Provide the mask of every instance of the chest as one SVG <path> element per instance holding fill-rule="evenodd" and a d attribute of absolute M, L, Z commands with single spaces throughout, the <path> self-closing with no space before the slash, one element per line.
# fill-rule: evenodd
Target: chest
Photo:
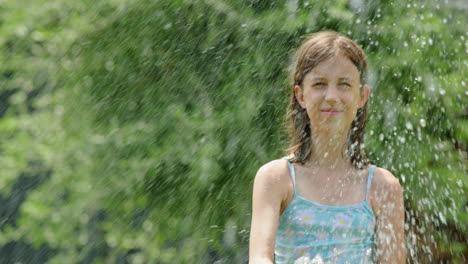
<path fill-rule="evenodd" d="M 365 172 L 361 171 L 354 172 L 344 176 L 337 174 L 318 173 L 312 176 L 310 171 L 298 169 L 296 173 L 296 195 L 309 201 L 323 205 L 336 206 L 347 206 L 357 204 L 363 202 L 366 196 L 367 178 Z"/>

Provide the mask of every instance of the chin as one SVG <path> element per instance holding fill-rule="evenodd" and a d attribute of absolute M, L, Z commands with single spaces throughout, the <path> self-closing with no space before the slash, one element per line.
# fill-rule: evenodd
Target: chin
<path fill-rule="evenodd" d="M 336 125 L 331 124 L 323 125 L 324 124 L 316 126 L 318 128 L 317 130 L 321 132 L 325 132 L 327 133 L 341 135 L 347 132 L 347 130 L 343 128 L 343 126 L 339 124 L 334 124 Z"/>

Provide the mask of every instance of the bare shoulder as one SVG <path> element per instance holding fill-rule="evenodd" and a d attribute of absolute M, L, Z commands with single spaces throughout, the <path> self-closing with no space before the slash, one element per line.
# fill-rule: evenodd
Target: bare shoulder
<path fill-rule="evenodd" d="M 399 181 L 392 173 L 387 170 L 383 168 L 376 167 L 374 171 L 370 194 L 370 199 L 371 205 L 375 212 L 379 215 L 380 210 L 385 208 L 394 207 L 398 204 L 402 203 L 403 197 L 402 198 L 403 191 Z"/>
<path fill-rule="evenodd" d="M 271 185 L 281 184 L 289 181 L 289 171 L 287 161 L 283 159 L 278 159 L 269 162 L 261 166 L 257 172 L 255 177 L 257 182 L 259 180 L 266 184 Z"/>
<path fill-rule="evenodd" d="M 376 188 L 383 189 L 401 188 L 399 181 L 392 173 L 385 169 L 384 168 L 376 167 L 374 171 L 374 174 L 372 183 Z"/>
<path fill-rule="evenodd" d="M 281 196 L 282 200 L 287 196 L 290 184 L 292 184 L 290 178 L 288 165 L 286 160 L 282 159 L 278 159 L 269 162 L 260 167 L 255 177 L 255 186 L 258 188 L 264 188 L 270 192 L 275 192 Z"/>

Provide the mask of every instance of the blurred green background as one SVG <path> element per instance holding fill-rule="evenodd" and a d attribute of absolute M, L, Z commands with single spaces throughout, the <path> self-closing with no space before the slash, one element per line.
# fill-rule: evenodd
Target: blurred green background
<path fill-rule="evenodd" d="M 467 5 L 464 1 L 342 0 L 324 1 L 284 0 L 274 1 L 252 0 L 99 0 L 0 1 L 0 263 L 247 263 L 252 186 L 255 173 L 262 164 L 283 156 L 286 143 L 284 124 L 288 83 L 287 69 L 292 51 L 298 46 L 304 34 L 326 29 L 339 31 L 358 42 L 368 52 L 372 92 L 366 146 L 373 163 L 389 170 L 398 177 L 404 189 L 408 263 L 468 263 L 467 167 L 468 163 Z"/>

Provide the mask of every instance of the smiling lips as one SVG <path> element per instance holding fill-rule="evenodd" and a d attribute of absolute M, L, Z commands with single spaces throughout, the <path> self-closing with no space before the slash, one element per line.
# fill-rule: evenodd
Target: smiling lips
<path fill-rule="evenodd" d="M 331 108 L 327 108 L 325 109 L 321 109 L 321 113 L 323 113 L 325 115 L 334 116 L 339 114 L 343 111 L 341 111 L 337 109 Z"/>

